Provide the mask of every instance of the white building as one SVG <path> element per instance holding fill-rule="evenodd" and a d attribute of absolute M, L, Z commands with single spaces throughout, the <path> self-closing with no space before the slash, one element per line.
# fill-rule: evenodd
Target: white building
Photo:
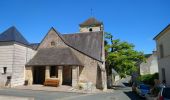
<path fill-rule="evenodd" d="M 140 66 L 140 75 L 153 74 L 158 72 L 158 66 L 157 53 L 156 51 L 153 51 L 153 54 L 147 54 L 145 55 L 146 59 L 146 61 L 145 61 L 141 63 L 140 62 L 139 68 Z"/>
<path fill-rule="evenodd" d="M 25 73 L 24 68 L 25 70 L 25 64 L 31 59 L 35 52 L 35 50 L 31 47 L 27 41 L 20 33 L 15 27 L 11 27 L 5 31 L 1 34 L 0 35 L 0 87 L 6 86 L 10 86 L 11 87 L 19 85 L 23 85 L 25 80 Z"/>
<path fill-rule="evenodd" d="M 161 31 L 154 39 L 156 41 L 156 45 L 158 57 L 158 62 L 159 78 L 161 82 L 164 80 L 165 80 L 167 85 L 170 85 L 170 25 L 169 25 Z"/>

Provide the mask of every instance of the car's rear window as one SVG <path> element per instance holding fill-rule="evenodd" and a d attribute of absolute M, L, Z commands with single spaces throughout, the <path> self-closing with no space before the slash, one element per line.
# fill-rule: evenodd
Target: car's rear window
<path fill-rule="evenodd" d="M 162 94 L 164 98 L 170 99 L 170 88 L 165 88 L 164 87 L 163 92 Z"/>

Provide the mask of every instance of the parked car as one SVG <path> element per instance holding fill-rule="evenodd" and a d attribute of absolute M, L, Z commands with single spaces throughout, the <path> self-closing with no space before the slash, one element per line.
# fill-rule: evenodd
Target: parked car
<path fill-rule="evenodd" d="M 141 84 L 137 86 L 136 90 L 137 94 L 141 97 L 145 97 L 144 98 L 149 94 L 150 94 L 150 86 L 145 84 Z"/>
<path fill-rule="evenodd" d="M 170 100 L 170 87 L 162 87 L 158 95 L 158 100 Z"/>

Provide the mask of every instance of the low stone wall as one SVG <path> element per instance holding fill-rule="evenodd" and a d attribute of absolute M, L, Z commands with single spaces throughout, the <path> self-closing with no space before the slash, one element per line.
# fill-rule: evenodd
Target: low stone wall
<path fill-rule="evenodd" d="M 26 67 L 25 70 L 25 80 L 28 81 L 28 85 L 32 85 L 33 83 L 33 72 L 32 67 Z"/>

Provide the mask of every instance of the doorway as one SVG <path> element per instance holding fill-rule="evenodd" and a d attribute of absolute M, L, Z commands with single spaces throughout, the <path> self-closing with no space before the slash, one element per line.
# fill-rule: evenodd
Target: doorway
<path fill-rule="evenodd" d="M 45 78 L 45 67 L 41 67 L 43 66 L 39 67 L 34 67 L 33 74 L 33 84 L 44 84 Z"/>
<path fill-rule="evenodd" d="M 63 83 L 61 84 L 66 85 L 72 85 L 72 70 L 71 66 L 64 66 L 63 69 Z"/>

